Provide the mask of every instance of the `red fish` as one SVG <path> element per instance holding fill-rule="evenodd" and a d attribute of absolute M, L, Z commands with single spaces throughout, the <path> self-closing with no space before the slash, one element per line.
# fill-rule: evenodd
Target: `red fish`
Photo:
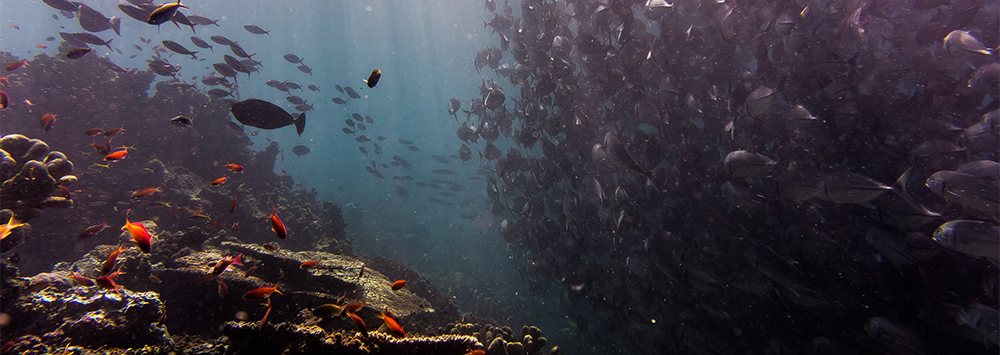
<path fill-rule="evenodd" d="M 228 292 L 228 287 L 224 282 L 222 278 L 216 278 L 215 280 L 217 281 L 218 285 L 218 292 L 220 295 L 220 297 L 225 298 L 225 297 Z"/>
<path fill-rule="evenodd" d="M 264 316 L 261 320 L 259 326 L 259 334 L 263 334 L 264 327 L 267 323 L 267 322 L 272 306 L 270 299 L 268 297 L 267 302 L 267 306 L 268 308 Z"/>
<path fill-rule="evenodd" d="M 101 128 L 92 128 L 85 131 L 84 134 L 88 136 L 95 136 L 103 133 L 103 129 Z"/>
<path fill-rule="evenodd" d="M 272 293 L 276 292 L 282 294 L 277 288 L 279 281 L 272 287 L 262 287 L 251 290 L 247 292 L 243 295 L 243 300 L 257 300 L 269 297 Z"/>
<path fill-rule="evenodd" d="M 93 236 L 98 234 L 110 226 L 106 221 L 106 220 L 100 224 L 93 225 L 89 227 L 82 231 L 78 237 L 78 239 L 85 239 Z"/>
<path fill-rule="evenodd" d="M 354 322 L 358 330 L 358 332 L 361 332 L 366 338 L 368 335 L 368 331 L 366 326 L 362 319 L 359 316 L 352 312 L 345 312 Z"/>
<path fill-rule="evenodd" d="M 279 248 L 278 247 L 270 243 L 266 243 L 262 245 L 266 250 L 271 251 L 275 251 Z"/>
<path fill-rule="evenodd" d="M 128 152 L 127 153 L 127 148 L 125 149 L 108 154 L 104 159 L 106 161 L 116 161 L 125 158 Z"/>
<path fill-rule="evenodd" d="M 236 228 L 239 224 L 239 222 L 234 222 L 230 229 L 232 230 L 230 231 L 235 231 Z"/>
<path fill-rule="evenodd" d="M 17 69 L 22 67 L 23 66 L 30 66 L 28 61 L 26 60 L 22 60 L 22 61 L 10 63 L 5 67 L 5 71 L 9 72 Z"/>
<path fill-rule="evenodd" d="M 82 286 L 86 286 L 87 287 L 95 285 L 94 281 L 89 278 L 82 276 L 81 276 L 74 273 L 70 275 L 70 277 L 74 282 Z"/>
<path fill-rule="evenodd" d="M 362 263 L 358 276 L 359 280 L 362 277 L 365 270 L 365 263 Z"/>
<path fill-rule="evenodd" d="M 128 219 L 129 210 L 127 210 L 126 223 L 122 228 L 123 231 L 127 229 L 132 236 L 133 240 L 142 252 L 148 254 L 150 251 L 152 241 L 152 237 L 142 223 L 131 223 Z"/>
<path fill-rule="evenodd" d="M 353 302 L 344 306 L 344 311 L 352 313 L 355 313 L 365 306 L 362 302 Z"/>
<path fill-rule="evenodd" d="M 149 196 L 162 191 L 157 187 L 150 187 L 136 191 L 131 195 L 130 199 L 138 199 Z"/>
<path fill-rule="evenodd" d="M 198 282 L 200 283 L 208 281 L 213 279 L 220 275 L 228 268 L 232 265 L 238 265 L 242 266 L 241 258 L 241 254 L 234 257 L 230 256 L 225 257 L 221 260 L 215 265 L 210 273 L 199 278 Z"/>
<path fill-rule="evenodd" d="M 230 163 L 231 164 L 226 164 L 225 167 L 234 172 L 240 172 L 244 169 L 243 168 L 241 165 Z"/>
<path fill-rule="evenodd" d="M 42 116 L 40 120 L 40 127 L 42 127 L 46 132 L 50 131 L 53 127 L 56 121 L 56 116 L 53 114 L 49 113 Z"/>
<path fill-rule="evenodd" d="M 119 270 L 114 272 L 109 275 L 100 277 L 96 279 L 95 278 L 95 282 L 100 288 L 114 290 L 115 292 L 119 292 L 119 290 L 122 286 L 116 284 L 116 278 L 121 274 L 125 274 Z"/>
<path fill-rule="evenodd" d="M 236 209 L 237 205 L 237 200 L 235 196 L 234 195 L 230 208 L 230 213 L 234 213 Z"/>
<path fill-rule="evenodd" d="M 109 137 L 125 130 L 123 127 L 119 127 L 117 128 L 113 128 L 109 130 L 103 132 L 106 137 Z"/>
<path fill-rule="evenodd" d="M 122 244 L 120 244 L 119 248 L 109 254 L 106 260 L 103 264 L 101 270 L 101 274 L 108 274 L 115 266 L 117 258 L 124 249 Z"/>
<path fill-rule="evenodd" d="M 0 109 L 5 109 L 9 107 L 9 99 L 7 95 L 4 91 L 0 90 Z"/>
<path fill-rule="evenodd" d="M 310 260 L 305 262 L 304 262 L 298 267 L 301 269 L 310 269 L 316 267 L 319 263 L 319 261 L 315 260 Z"/>
<path fill-rule="evenodd" d="M 271 206 L 272 208 L 272 212 L 269 218 L 272 225 L 272 229 L 275 233 L 279 239 L 285 239 L 287 235 L 286 229 L 284 225 L 275 213 L 275 208 L 272 202 Z"/>
<path fill-rule="evenodd" d="M 72 199 L 71 196 L 70 190 L 64 185 L 59 185 L 58 187 L 60 191 L 64 198 L 68 199 Z"/>
<path fill-rule="evenodd" d="M 406 280 L 399 280 L 394 282 L 393 282 L 390 288 L 394 291 L 398 290 L 406 286 Z"/>
<path fill-rule="evenodd" d="M 220 185 L 226 182 L 229 179 L 226 177 L 223 177 L 216 179 L 211 182 L 210 181 L 210 186 L 215 186 Z"/>
<path fill-rule="evenodd" d="M 250 267 L 244 274 L 244 278 L 246 278 L 250 277 L 257 268 L 256 264 L 255 266 Z"/>
<path fill-rule="evenodd" d="M 405 334 L 402 328 L 389 312 L 388 310 L 383 308 L 381 311 L 381 315 L 377 317 L 383 320 L 387 329 L 391 332 L 405 337 Z"/>

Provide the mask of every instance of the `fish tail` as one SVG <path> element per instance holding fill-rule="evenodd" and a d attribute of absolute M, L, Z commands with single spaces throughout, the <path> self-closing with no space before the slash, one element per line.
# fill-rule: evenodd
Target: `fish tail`
<path fill-rule="evenodd" d="M 297 132 L 300 137 L 303 132 L 305 127 L 305 123 L 306 116 L 305 112 L 303 112 L 293 122 L 296 128 Z"/>
<path fill-rule="evenodd" d="M 103 44 L 108 47 L 109 50 L 114 50 L 110 47 L 110 43 L 115 39 L 110 39 Z"/>

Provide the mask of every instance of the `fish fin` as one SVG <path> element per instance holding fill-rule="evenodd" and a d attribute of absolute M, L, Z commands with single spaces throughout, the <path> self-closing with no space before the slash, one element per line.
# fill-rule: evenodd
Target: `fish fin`
<path fill-rule="evenodd" d="M 110 43 L 115 39 L 110 39 L 103 44 L 109 48 L 109 50 L 114 50 L 110 47 Z"/>
<path fill-rule="evenodd" d="M 303 112 L 293 122 L 296 128 L 297 132 L 300 137 L 304 130 L 305 126 L 305 124 L 306 114 Z"/>

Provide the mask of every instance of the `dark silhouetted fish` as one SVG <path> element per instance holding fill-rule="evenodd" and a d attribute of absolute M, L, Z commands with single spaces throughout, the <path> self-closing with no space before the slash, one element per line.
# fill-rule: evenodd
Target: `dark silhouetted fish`
<path fill-rule="evenodd" d="M 355 134 L 355 132 L 351 130 L 350 129 L 345 127 L 345 128 L 342 129 L 343 132 L 347 134 Z"/>
<path fill-rule="evenodd" d="M 367 129 L 367 127 L 362 123 L 357 123 L 355 127 L 363 131 Z"/>
<path fill-rule="evenodd" d="M 378 83 L 382 74 L 382 72 L 378 69 L 374 69 L 371 73 L 369 77 L 365 80 L 366 83 L 369 88 L 374 88 Z"/>
<path fill-rule="evenodd" d="M 306 116 L 305 113 L 300 113 L 298 117 L 294 118 L 287 112 L 280 107 L 272 103 L 266 101 L 255 99 L 249 99 L 237 103 L 232 106 L 231 110 L 235 118 L 241 123 L 250 126 L 263 129 L 276 129 L 290 125 L 294 125 L 299 136 L 304 132 Z"/>
<path fill-rule="evenodd" d="M 294 54 L 286 54 L 282 57 L 287 61 L 294 64 L 302 64 L 302 58 L 300 58 Z"/>
<path fill-rule="evenodd" d="M 420 151 L 420 148 L 417 147 L 413 145 L 409 145 L 408 148 L 409 150 L 414 151 Z"/>
<path fill-rule="evenodd" d="M 399 139 L 398 142 L 405 145 L 412 145 L 413 143 L 414 142 L 407 140 L 403 139 Z"/>
<path fill-rule="evenodd" d="M 358 122 L 362 122 L 364 121 L 363 116 L 357 113 L 353 113 L 352 116 L 352 118 Z"/>
<path fill-rule="evenodd" d="M 438 155 L 432 155 L 431 158 L 439 162 L 444 164 L 448 164 L 450 163 L 447 159 L 446 157 Z"/>
<path fill-rule="evenodd" d="M 350 127 L 354 127 L 355 125 L 355 121 L 351 119 L 346 119 L 345 122 L 346 125 Z"/>
<path fill-rule="evenodd" d="M 239 57 L 246 58 L 250 58 L 257 53 L 249 54 L 247 54 L 245 50 L 240 46 L 234 43 L 229 45 L 230 48 L 233 54 Z"/>
<path fill-rule="evenodd" d="M 225 37 L 220 35 L 214 35 L 216 36 L 211 36 L 210 39 L 211 40 L 216 43 L 222 45 L 230 46 L 236 44 L 237 42 L 232 41 Z"/>
<path fill-rule="evenodd" d="M 335 88 L 338 92 L 343 93 L 344 93 L 344 89 L 338 84 L 335 84 Z"/>
<path fill-rule="evenodd" d="M 320 92 L 320 88 L 317 86 L 312 84 L 307 86 L 308 89 L 315 92 Z"/>
<path fill-rule="evenodd" d="M 77 59 L 81 58 L 92 51 L 92 48 L 87 47 L 89 48 L 78 48 L 69 50 L 65 55 L 67 58 L 72 59 Z"/>
<path fill-rule="evenodd" d="M 235 77 L 237 73 L 236 71 L 225 63 L 214 63 L 213 68 L 217 73 L 226 77 Z"/>
<path fill-rule="evenodd" d="M 268 36 L 269 38 L 269 31 L 265 31 L 265 30 L 255 25 L 249 24 L 251 25 L 247 25 L 243 26 L 244 29 L 249 32 L 253 34 L 259 34 L 257 35 L 263 34 Z"/>
<path fill-rule="evenodd" d="M 358 99 L 361 97 L 360 96 L 353 88 L 349 87 L 343 87 L 344 91 L 348 94 L 348 96 L 354 99 Z"/>
<path fill-rule="evenodd" d="M 193 23 L 197 25 L 207 26 L 208 25 L 214 25 L 220 27 L 218 23 L 221 19 L 213 20 L 203 16 L 197 15 L 188 15 L 187 18 Z"/>
<path fill-rule="evenodd" d="M 160 42 L 169 50 L 179 54 L 186 55 L 191 55 L 193 59 L 198 59 L 195 55 L 198 51 L 191 51 L 187 49 L 178 43 L 168 40 L 164 40 Z"/>
<path fill-rule="evenodd" d="M 457 118 L 456 114 L 461 108 L 461 101 L 456 98 L 451 98 L 447 107 L 448 113 L 453 116 Z"/>
<path fill-rule="evenodd" d="M 81 42 L 94 45 L 102 45 L 108 47 L 109 50 L 113 50 L 111 49 L 110 44 L 113 39 L 106 41 L 103 40 L 97 36 L 90 33 L 84 32 L 78 33 L 72 33 L 73 38 Z"/>
<path fill-rule="evenodd" d="M 334 104 L 339 104 L 346 105 L 346 101 L 338 97 L 336 97 L 332 99 L 332 102 L 336 103 Z"/>
<path fill-rule="evenodd" d="M 461 160 L 463 163 L 472 159 L 472 152 L 471 150 L 467 145 L 463 144 L 459 149 L 459 156 Z"/>
<path fill-rule="evenodd" d="M 296 104 L 305 104 L 305 100 L 297 96 L 294 95 L 286 97 L 286 99 L 289 103 Z"/>
<path fill-rule="evenodd" d="M 42 0 L 42 2 L 49 6 L 53 8 L 61 11 L 76 12 L 81 4 L 82 3 L 77 2 L 73 2 L 66 0 Z"/>
<path fill-rule="evenodd" d="M 312 69 L 306 65 L 304 64 L 299 64 L 301 65 L 297 66 L 297 69 L 304 73 L 306 73 L 312 76 L 312 72 L 311 74 Z"/>
<path fill-rule="evenodd" d="M 368 154 L 368 152 L 366 148 L 362 146 L 358 147 L 360 152 L 367 156 Z"/>
<path fill-rule="evenodd" d="M 294 147 L 293 146 L 292 152 L 298 156 L 302 156 L 308 154 L 311 150 L 311 149 L 303 145 L 298 145 Z"/>
<path fill-rule="evenodd" d="M 193 37 L 190 37 L 191 42 L 196 46 L 200 48 L 209 49 L 213 52 L 214 52 L 213 46 L 212 46 L 206 42 L 195 36 L 191 36 Z"/>

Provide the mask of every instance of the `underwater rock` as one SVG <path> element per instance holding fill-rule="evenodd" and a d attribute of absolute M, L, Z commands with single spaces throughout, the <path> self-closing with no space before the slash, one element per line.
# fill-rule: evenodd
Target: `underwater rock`
<path fill-rule="evenodd" d="M 474 337 L 458 335 L 444 335 L 440 336 L 396 338 L 387 334 L 372 332 L 366 337 L 356 333 L 348 334 L 337 332 L 328 336 L 318 327 L 304 327 L 286 322 L 275 325 L 261 335 L 258 323 L 246 322 L 226 322 L 223 331 L 232 343 L 228 349 L 230 354 L 253 354 L 264 353 L 279 354 L 378 354 L 447 355 L 451 354 L 458 355 L 467 354 L 470 350 L 481 349 L 482 345 Z"/>
<path fill-rule="evenodd" d="M 173 342 L 164 328 L 156 324 L 160 319 L 163 305 L 155 292 L 138 293 L 124 290 L 120 293 L 103 290 L 96 286 L 86 287 L 75 287 L 64 290 L 51 287 L 29 294 L 10 311 L 10 326 L 5 328 L 5 337 L 16 337 L 29 334 L 39 335 L 42 341 L 49 344 L 69 344 L 93 348 L 108 347 L 141 348 L 147 345 L 157 346 L 168 345 Z"/>
<path fill-rule="evenodd" d="M 18 221 L 25 222 L 39 215 L 38 209 L 49 208 L 67 208 L 73 205 L 72 201 L 63 196 L 47 196 L 60 186 L 68 185 L 76 181 L 76 177 L 70 175 L 73 171 L 73 165 L 62 152 L 51 151 L 45 142 L 18 134 L 12 134 L 0 138 L 0 181 L 0 207 L 14 211 Z"/>

